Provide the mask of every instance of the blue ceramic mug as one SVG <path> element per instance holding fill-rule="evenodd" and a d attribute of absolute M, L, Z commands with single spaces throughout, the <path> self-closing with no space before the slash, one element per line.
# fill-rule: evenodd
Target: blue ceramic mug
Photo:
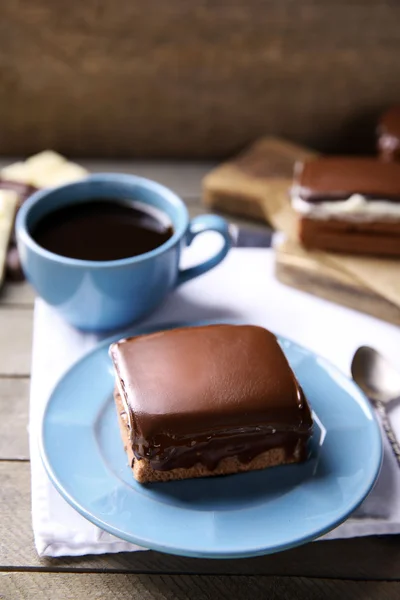
<path fill-rule="evenodd" d="M 169 189 L 155 182 L 131 175 L 115 174 L 95 174 L 81 181 L 55 188 L 40 191 L 32 195 L 19 211 L 16 222 L 17 241 L 23 270 L 37 292 L 46 302 L 56 308 L 68 322 L 80 329 L 94 331 L 108 330 L 122 327 L 151 313 L 175 287 L 210 270 L 223 260 L 232 245 L 227 221 L 215 215 L 203 215 L 190 220 L 185 206 L 181 199 Z M 31 236 L 31 231 L 39 220 L 56 208 L 95 199 L 102 198 L 140 202 L 160 210 L 168 216 L 173 227 L 173 234 L 164 244 L 149 252 L 126 259 L 99 262 L 69 258 L 48 251 L 37 244 Z M 196 266 L 182 270 L 179 266 L 181 252 L 198 234 L 210 230 L 220 233 L 224 240 L 223 246 L 215 256 Z"/>

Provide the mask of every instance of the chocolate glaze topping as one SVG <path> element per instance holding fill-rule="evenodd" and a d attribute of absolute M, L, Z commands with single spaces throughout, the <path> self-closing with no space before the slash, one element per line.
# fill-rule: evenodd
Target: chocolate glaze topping
<path fill-rule="evenodd" d="M 310 411 L 301 389 L 274 335 L 262 328 L 251 326 L 215 325 L 180 329 L 127 339 L 111 346 L 110 353 L 113 360 L 130 431 L 133 450 L 137 459 L 147 458 L 154 469 L 188 468 L 199 462 L 213 470 L 221 459 L 228 456 L 238 456 L 240 461 L 247 462 L 269 448 L 284 447 L 289 458 L 299 446 L 305 453 L 305 443 L 311 434 L 312 422 Z"/>
<path fill-rule="evenodd" d="M 323 157 L 304 162 L 296 168 L 294 184 L 292 193 L 296 193 L 304 200 L 310 202 L 345 200 L 353 194 L 362 194 L 368 199 L 373 199 L 400 202 L 400 165 L 396 163 L 385 162 L 371 158 Z"/>

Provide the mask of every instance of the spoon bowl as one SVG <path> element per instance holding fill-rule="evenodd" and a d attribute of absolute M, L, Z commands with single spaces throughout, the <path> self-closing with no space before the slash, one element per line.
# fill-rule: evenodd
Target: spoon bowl
<path fill-rule="evenodd" d="M 351 366 L 351 372 L 354 380 L 364 392 L 372 401 L 379 402 L 386 404 L 395 399 L 400 398 L 400 374 L 391 363 L 376 350 L 367 346 L 363 346 L 358 349 L 354 355 Z"/>

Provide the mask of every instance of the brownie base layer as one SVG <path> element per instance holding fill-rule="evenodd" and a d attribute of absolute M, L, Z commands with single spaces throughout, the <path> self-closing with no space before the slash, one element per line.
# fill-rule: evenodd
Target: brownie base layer
<path fill-rule="evenodd" d="M 135 479 L 140 483 L 161 482 L 211 476 L 226 475 L 235 473 L 252 471 L 280 465 L 301 462 L 302 459 L 305 442 L 300 440 L 297 445 L 293 457 L 287 458 L 285 449 L 282 447 L 273 448 L 260 454 L 248 463 L 243 463 L 236 457 L 229 457 L 222 459 L 214 470 L 210 470 L 200 463 L 188 468 L 180 468 L 164 471 L 153 469 L 150 463 L 147 459 L 136 459 L 130 441 L 130 433 L 127 421 L 124 417 L 125 411 L 119 392 L 115 390 L 114 397 L 117 410 L 121 435 L 126 453 Z"/>
<path fill-rule="evenodd" d="M 343 221 L 337 219 L 321 220 L 303 217 L 299 218 L 299 236 L 301 244 L 308 250 L 323 250 L 344 253 L 377 256 L 400 257 L 400 222 L 372 222 L 364 223 Z"/>

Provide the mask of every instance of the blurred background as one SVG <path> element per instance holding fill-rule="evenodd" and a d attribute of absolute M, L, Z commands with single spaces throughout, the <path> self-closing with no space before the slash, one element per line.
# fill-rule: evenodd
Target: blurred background
<path fill-rule="evenodd" d="M 233 154 L 264 133 L 279 135 L 321 151 L 338 152 L 374 152 L 376 118 L 388 105 L 398 102 L 400 95 L 400 3 L 396 1 L 359 0 L 250 0 L 244 1 L 130 0 L 33 0 L 27 1 L 10 0 L 2 3 L 0 26 L 0 103 L 1 119 L 0 154 L 28 155 L 49 147 L 74 157 L 221 158 Z"/>

